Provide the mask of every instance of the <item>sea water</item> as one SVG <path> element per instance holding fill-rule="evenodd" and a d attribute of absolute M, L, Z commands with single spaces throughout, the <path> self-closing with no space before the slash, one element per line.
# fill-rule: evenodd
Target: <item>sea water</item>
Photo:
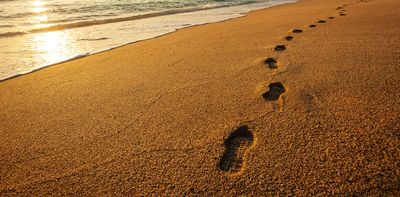
<path fill-rule="evenodd" d="M 285 3 L 293 2 L 296 0 L 0 0 L 0 80 L 28 73 L 50 65 L 118 47 L 130 43 L 166 34 L 181 28 L 220 21 L 242 16 L 246 12 Z"/>

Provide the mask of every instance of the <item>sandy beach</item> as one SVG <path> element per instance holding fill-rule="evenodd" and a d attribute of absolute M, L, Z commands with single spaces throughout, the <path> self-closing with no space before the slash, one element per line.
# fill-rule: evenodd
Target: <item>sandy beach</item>
<path fill-rule="evenodd" d="M 0 82 L 0 196 L 136 196 L 140 195 L 261 196 L 324 196 L 328 195 L 351 196 L 399 196 L 400 190 L 400 0 L 301 0 L 295 3 L 286 4 L 251 12 L 242 17 L 221 22 L 187 28 L 160 37 L 131 44 L 116 49 L 57 65 L 29 74 Z"/>

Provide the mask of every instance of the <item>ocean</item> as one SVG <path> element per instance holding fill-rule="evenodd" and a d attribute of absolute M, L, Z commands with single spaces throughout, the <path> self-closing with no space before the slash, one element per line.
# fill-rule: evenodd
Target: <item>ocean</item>
<path fill-rule="evenodd" d="M 0 0 L 0 81 L 16 76 L 28 73 L 61 62 L 82 57 L 99 52 L 111 49 L 130 43 L 155 37 L 169 33 L 185 27 L 221 21 L 241 16 L 247 12 L 280 4 L 293 2 L 296 0 Z"/>

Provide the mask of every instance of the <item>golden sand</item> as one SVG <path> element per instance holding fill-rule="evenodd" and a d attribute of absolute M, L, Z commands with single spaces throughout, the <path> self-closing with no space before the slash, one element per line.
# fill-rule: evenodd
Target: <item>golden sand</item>
<path fill-rule="evenodd" d="M 288 4 L 253 12 L 244 17 L 223 22 L 188 28 L 167 35 L 44 69 L 40 71 L 0 83 L 0 196 L 17 195 L 41 196 L 50 195 L 113 195 L 162 194 L 181 195 L 280 195 L 400 195 L 400 53 L 399 49 L 400 31 L 400 0 L 303 0 L 293 4 Z M 278 45 L 284 45 L 279 50 L 273 50 Z M 272 67 L 268 58 L 276 61 Z"/>

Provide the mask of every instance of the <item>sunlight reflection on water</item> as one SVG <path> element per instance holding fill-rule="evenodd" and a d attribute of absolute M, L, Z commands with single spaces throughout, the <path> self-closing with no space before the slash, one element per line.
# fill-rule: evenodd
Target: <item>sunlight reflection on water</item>
<path fill-rule="evenodd" d="M 32 5 L 35 7 L 40 7 L 46 4 L 44 3 L 46 2 L 40 1 L 35 1 L 31 3 L 33 4 Z"/>
<path fill-rule="evenodd" d="M 34 34 L 33 39 L 34 44 L 32 50 L 38 52 L 36 59 L 41 59 L 44 64 L 49 64 L 57 62 L 70 56 L 71 51 L 76 51 L 67 43 L 72 43 L 69 36 L 68 32 L 49 32 L 43 33 Z"/>
<path fill-rule="evenodd" d="M 44 12 L 48 10 L 49 9 L 43 6 L 47 5 L 42 1 L 35 1 L 33 2 L 32 3 L 32 11 L 35 13 L 39 13 Z"/>
<path fill-rule="evenodd" d="M 47 8 L 43 6 L 47 5 L 42 1 L 35 1 L 33 2 L 32 3 L 32 12 L 37 14 L 41 14 L 42 15 L 37 15 L 33 17 L 33 20 L 35 20 L 35 23 L 39 24 L 47 22 L 49 17 L 44 13 L 50 9 Z"/>
<path fill-rule="evenodd" d="M 72 43 L 69 32 L 55 31 L 57 32 L 49 32 L 33 34 L 31 39 L 34 44 L 30 45 L 30 49 L 28 51 L 34 52 L 33 58 L 33 62 L 41 62 L 41 64 L 52 64 L 64 59 L 70 58 L 71 52 L 76 51 L 68 45 L 71 45 L 68 43 Z M 39 14 L 34 17 L 34 19 L 37 24 L 36 26 L 39 27 L 47 26 L 46 24 L 42 24 L 47 22 L 49 18 L 45 11 L 50 10 L 46 6 L 46 2 L 38 0 L 32 2 L 32 12 Z"/>

